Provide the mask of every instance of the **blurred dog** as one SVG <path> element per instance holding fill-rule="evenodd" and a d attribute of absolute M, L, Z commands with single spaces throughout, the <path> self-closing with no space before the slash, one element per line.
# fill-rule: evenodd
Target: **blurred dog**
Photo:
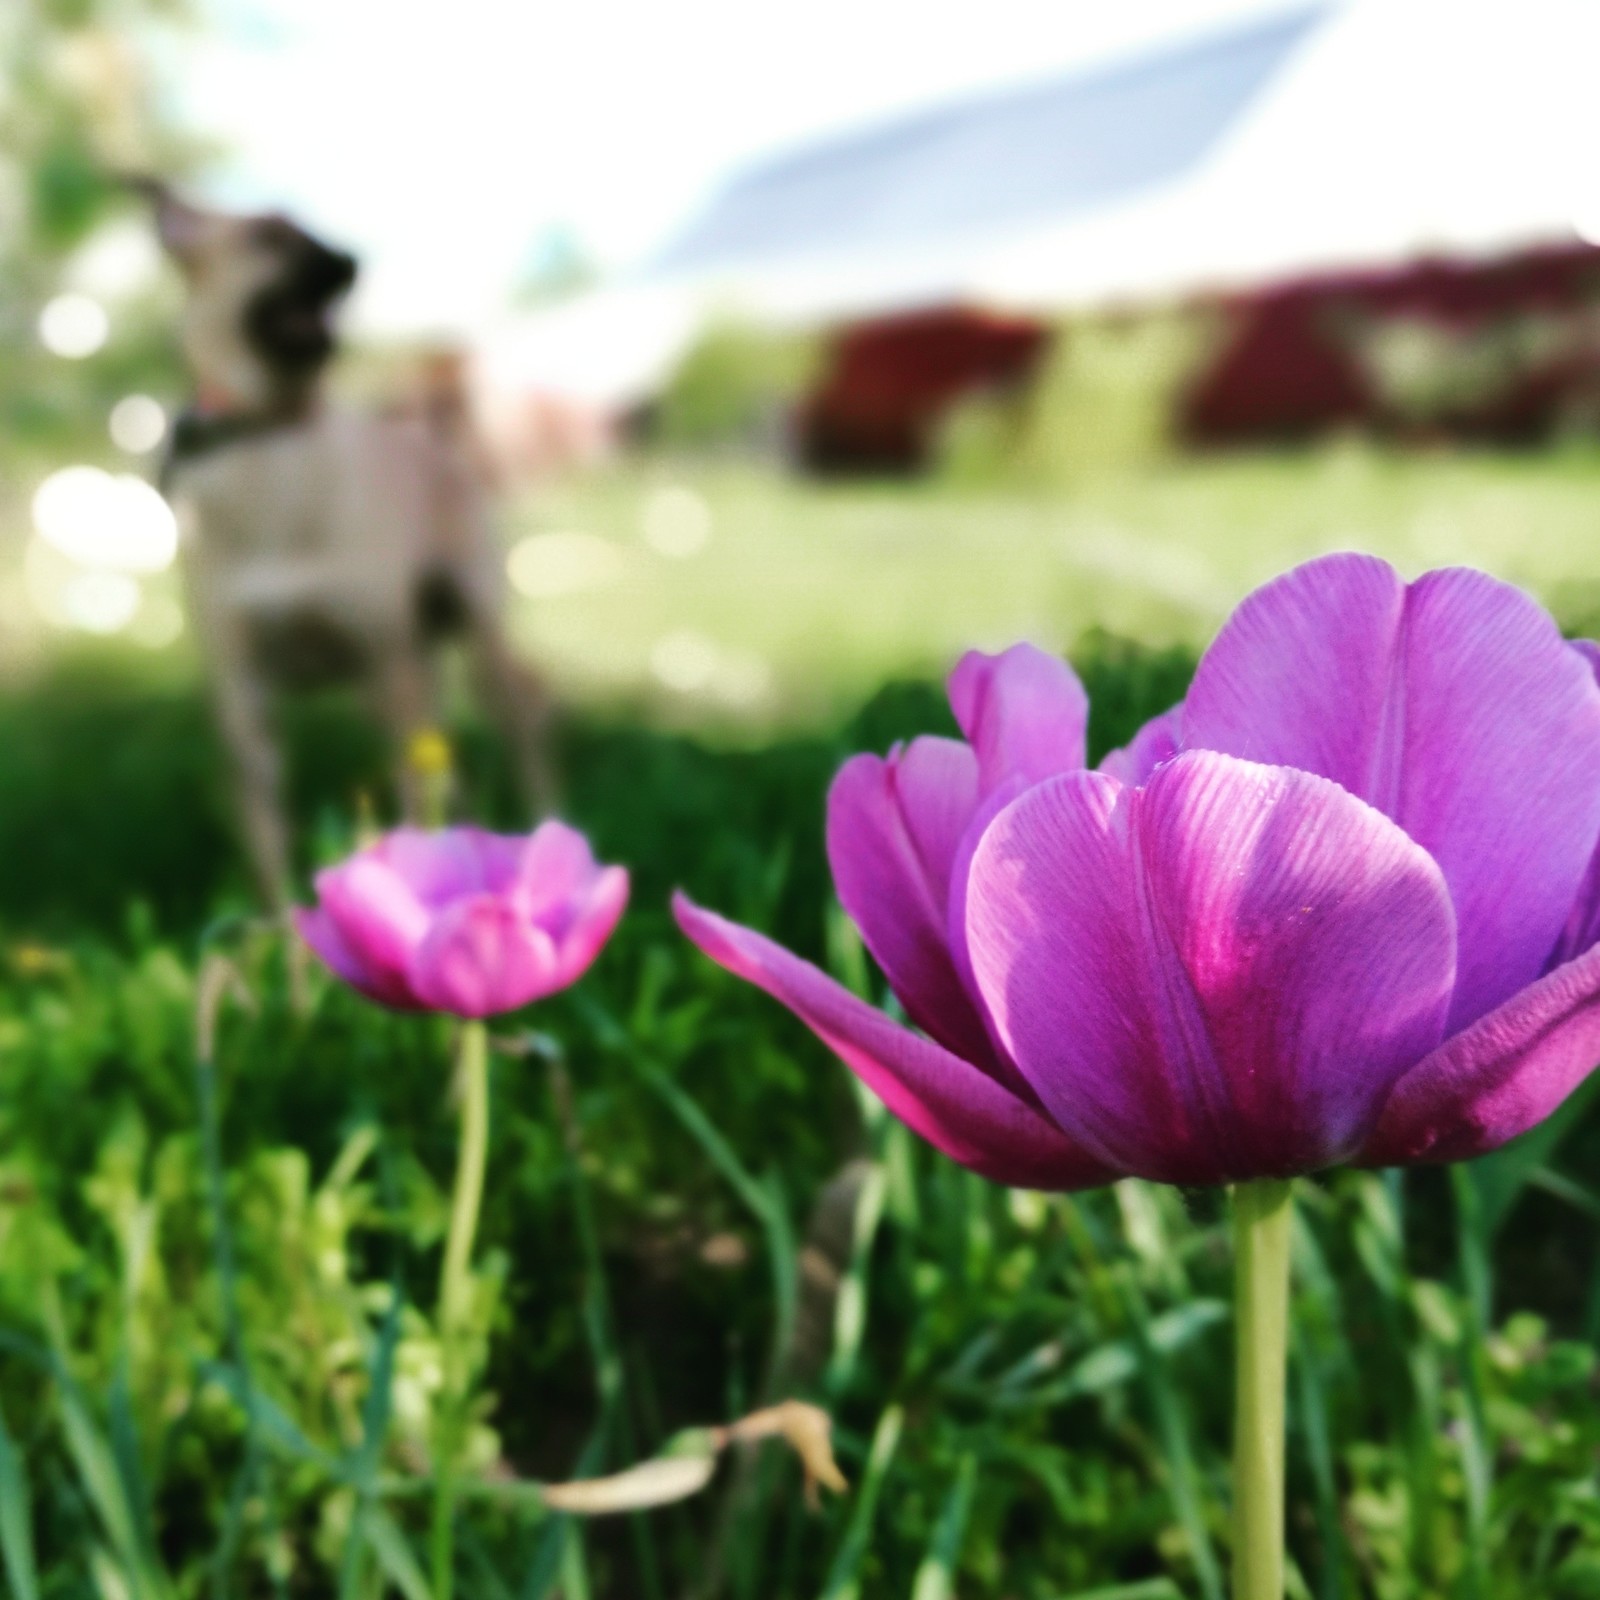
<path fill-rule="evenodd" d="M 189 613 L 208 666 L 218 719 L 233 767 L 243 834 L 262 892 L 275 910 L 290 900 L 290 854 L 281 794 L 282 760 L 271 722 L 275 695 L 347 679 L 366 685 L 399 750 L 401 795 L 408 815 L 416 815 L 423 776 L 402 754 L 437 721 L 436 644 L 454 635 L 463 639 L 475 669 L 477 692 L 514 752 L 527 797 L 543 810 L 552 798 L 544 748 L 545 695 L 508 646 L 503 627 L 503 567 L 460 405 L 443 396 L 396 415 L 341 408 L 325 399 L 323 379 L 336 350 L 334 317 L 357 272 L 355 258 L 324 244 L 281 215 L 225 215 L 184 202 L 159 183 L 139 182 L 154 205 L 159 236 L 186 281 L 180 342 L 195 385 L 193 403 L 174 428 L 162 483 L 180 522 Z"/>

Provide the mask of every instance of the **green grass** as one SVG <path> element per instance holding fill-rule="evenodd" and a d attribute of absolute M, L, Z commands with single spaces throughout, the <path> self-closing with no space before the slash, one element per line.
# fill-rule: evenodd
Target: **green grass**
<path fill-rule="evenodd" d="M 475 1600 L 527 1595 L 794 1597 L 958 1594 L 976 1600 L 1220 1600 L 1227 1521 L 1229 1266 L 1221 1197 L 1132 1185 L 1070 1200 L 1006 1194 L 938 1159 L 860 1094 L 819 1043 L 764 997 L 706 964 L 670 929 L 664 898 L 675 882 L 865 984 L 862 954 L 830 902 L 820 849 L 821 792 L 840 753 L 948 722 L 935 690 L 909 687 L 878 696 L 846 723 L 746 751 L 587 718 L 567 729 L 574 811 L 606 855 L 636 867 L 635 906 L 589 979 L 526 1018 L 561 1051 L 572 1111 L 544 1046 L 497 1060 L 476 1331 L 487 1379 L 473 1448 L 493 1470 L 463 1491 L 458 1592 Z M 424 1595 L 426 1444 L 438 1343 L 430 1312 L 453 1155 L 443 1028 L 386 1015 L 321 982 L 307 1018 L 287 1008 L 276 941 L 217 927 L 207 947 L 237 962 L 252 1009 L 225 1005 L 212 1080 L 193 1061 L 203 921 L 243 901 L 212 790 L 203 708 L 192 691 L 83 667 L 0 704 L 0 745 L 25 756 L 0 798 L 0 857 L 26 866 L 0 932 L 0 1551 L 20 1595 L 145 1595 Z M 1519 1594 L 1586 1600 L 1600 1566 L 1592 1172 L 1600 1129 L 1580 1105 L 1528 1145 L 1479 1166 L 1467 1184 L 1351 1173 L 1302 1188 L 1290 1418 L 1290 1534 L 1296 1600 L 1441 1600 Z M 782 1394 L 829 1408 L 851 1493 L 810 1512 L 781 1449 L 724 1465 L 706 1495 L 675 1509 L 583 1525 L 542 1516 L 526 1481 L 605 1471 Z M 335 701 L 294 722 L 302 829 L 316 852 L 343 847 L 353 788 L 375 777 L 377 753 Z M 1079 661 L 1097 699 L 1097 749 L 1181 692 L 1191 658 L 1102 643 Z M 501 807 L 493 751 L 475 734 L 466 743 L 474 809 Z M 210 1197 L 202 1110 L 216 1087 L 223 1210 Z M 802 1266 L 807 1249 L 827 1251 L 844 1287 L 834 1302 Z M 238 1277 L 226 1293 L 219 1215 Z"/>
<path fill-rule="evenodd" d="M 1064 649 L 1095 628 L 1151 644 L 1201 645 L 1243 594 L 1294 563 L 1339 547 L 1372 550 L 1412 573 L 1433 565 L 1474 564 L 1533 589 L 1572 627 L 1587 627 L 1600 612 L 1600 579 L 1593 559 L 1600 514 L 1600 458 L 1381 454 L 1353 445 L 1316 454 L 1175 462 L 1139 476 L 1089 478 L 1076 492 L 988 493 L 937 484 L 808 486 L 750 468 L 661 465 L 567 482 L 525 497 L 510 520 L 513 534 L 579 531 L 605 542 L 612 559 L 595 562 L 591 586 L 519 606 L 518 633 L 527 648 L 584 698 L 648 697 L 656 714 L 690 726 L 717 715 L 762 724 L 832 713 L 897 673 L 941 673 L 963 648 L 1028 638 Z M 673 484 L 694 490 L 709 511 L 711 540 L 687 559 L 661 555 L 642 538 L 653 494 Z M 651 651 L 664 639 L 689 631 L 732 659 L 733 694 L 717 676 L 689 693 L 666 688 L 651 670 Z M 771 692 L 747 704 L 738 698 L 740 667 L 764 667 Z"/>
<path fill-rule="evenodd" d="M 821 853 L 822 793 L 844 753 L 950 723 L 935 685 L 882 679 L 942 671 L 964 643 L 1069 639 L 1092 695 L 1096 754 L 1183 694 L 1197 645 L 1235 594 L 1303 553 L 1358 542 L 1411 566 L 1471 558 L 1531 583 L 1581 624 L 1598 474 L 1590 465 L 1336 455 L 1308 460 L 1201 463 L 1043 503 L 902 489 L 804 489 L 732 469 L 568 483 L 525 509 L 524 528 L 585 530 L 625 551 L 610 582 L 524 611 L 529 639 L 586 692 L 562 733 L 574 819 L 635 872 L 635 903 L 585 983 L 497 1030 L 489 1172 L 473 1334 L 485 1370 L 458 1540 L 458 1595 L 611 1599 L 1220 1600 L 1226 1574 L 1230 1271 L 1221 1197 L 1132 1184 L 1070 1200 L 1001 1192 L 939 1159 L 884 1114 L 794 1019 L 690 950 L 665 913 L 677 883 L 881 995 L 831 895 Z M 439 1346 L 431 1308 L 454 1153 L 443 1027 L 382 1013 L 319 981 L 306 1017 L 288 1006 L 279 944 L 225 919 L 247 910 L 204 704 L 180 654 L 139 668 L 117 649 L 73 659 L 0 695 L 0 1570 L 19 1599 L 426 1595 L 427 1455 Z M 1590 1094 L 1519 1146 L 1460 1175 L 1347 1173 L 1301 1187 L 1290 1386 L 1289 1521 L 1293 1600 L 1591 1600 L 1600 1595 L 1600 1280 L 1595 1257 L 1600 1118 Z M 582 1523 L 541 1513 L 529 1481 L 609 1471 L 783 1394 L 826 1405 L 852 1491 L 812 1512 L 782 1448 L 725 1460 L 704 1496 L 646 1516 Z M 288 722 L 303 869 L 349 845 L 358 793 L 384 796 L 384 753 L 344 700 L 303 705 Z M 654 682 L 652 646 L 686 628 L 770 664 L 771 696 L 736 706 Z M 691 559 L 658 556 L 637 532 L 650 489 L 687 480 L 712 506 L 712 543 Z M 195 1016 L 206 955 L 235 962 L 250 1006 L 227 1001 L 212 1064 L 195 1063 Z M 470 725 L 461 737 L 469 809 L 515 822 L 493 741 Z"/>

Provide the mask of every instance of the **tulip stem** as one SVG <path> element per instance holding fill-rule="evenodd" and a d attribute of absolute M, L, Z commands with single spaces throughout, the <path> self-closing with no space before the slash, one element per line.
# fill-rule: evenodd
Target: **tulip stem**
<path fill-rule="evenodd" d="M 455 1459 L 458 1452 L 467 1383 L 463 1344 L 471 1293 L 471 1259 L 485 1177 L 489 1115 L 487 1030 L 481 1021 L 464 1021 L 459 1037 L 458 1086 L 461 1098 L 461 1121 L 456 1178 L 439 1294 L 438 1329 L 442 1353 L 443 1380 L 435 1442 L 434 1495 L 431 1546 L 434 1600 L 450 1600 L 453 1583 L 453 1546 L 455 1495 Z"/>
<path fill-rule="evenodd" d="M 1236 1367 L 1233 1539 L 1233 1600 L 1284 1600 L 1284 1503 L 1285 1409 L 1292 1187 L 1286 1180 L 1257 1180 L 1237 1185 L 1233 1192 L 1235 1260 Z"/>

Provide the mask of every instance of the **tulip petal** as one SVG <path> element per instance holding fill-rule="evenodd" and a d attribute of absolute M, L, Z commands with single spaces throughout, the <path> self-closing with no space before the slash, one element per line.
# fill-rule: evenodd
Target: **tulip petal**
<path fill-rule="evenodd" d="M 982 794 L 986 794 L 1018 776 L 1031 782 L 1085 766 L 1088 698 L 1074 671 L 1063 659 L 1027 644 L 1019 644 L 996 656 L 974 651 L 963 656 L 948 679 L 948 693 L 955 717 L 977 754 Z"/>
<path fill-rule="evenodd" d="M 1025 1187 L 1059 1190 L 1097 1186 L 1114 1180 L 1120 1174 L 1087 1156 L 1044 1118 L 978 1068 L 893 1022 L 806 962 L 757 933 L 699 908 L 681 894 L 674 897 L 674 913 L 683 931 L 713 961 L 766 991 L 799 1016 L 906 1125 L 954 1160 L 997 1182 Z"/>
<path fill-rule="evenodd" d="M 554 818 L 539 825 L 530 836 L 514 840 L 517 850 L 514 868 L 504 885 L 491 886 L 518 889 L 528 915 L 554 933 L 569 921 L 575 908 L 592 889 L 600 871 L 587 839 L 581 832 Z"/>
<path fill-rule="evenodd" d="M 1125 747 L 1113 750 L 1104 757 L 1097 769 L 1127 786 L 1139 787 L 1145 783 L 1157 767 L 1174 758 L 1181 751 L 1183 701 L 1146 722 Z"/>
<path fill-rule="evenodd" d="M 1579 887 L 1562 933 L 1548 966 L 1552 970 L 1586 952 L 1600 940 L 1600 844 L 1598 842 Z M 1570 641 L 1569 648 L 1582 660 L 1595 679 L 1600 680 L 1600 644 L 1584 639 Z"/>
<path fill-rule="evenodd" d="M 1454 976 L 1453 916 L 1446 887 L 1436 864 L 1394 824 L 1324 779 L 1203 752 L 1186 754 L 1158 769 L 1143 790 L 1125 789 L 1104 774 L 1070 774 L 1029 790 L 991 825 L 977 851 L 969 885 L 969 940 L 975 971 L 1005 1047 L 1068 1135 L 1110 1165 L 1167 1183 L 1213 1183 L 1320 1169 L 1359 1150 L 1395 1080 L 1439 1040 Z"/>
<path fill-rule="evenodd" d="M 368 853 L 386 864 L 409 885 L 419 902 L 430 910 L 439 910 L 457 900 L 496 887 L 491 881 L 497 867 L 504 872 L 514 867 L 525 841 L 520 838 L 509 840 L 470 825 L 434 830 L 405 826 L 390 831 Z"/>
<path fill-rule="evenodd" d="M 320 909 L 297 907 L 291 912 L 296 931 L 309 948 L 338 978 L 370 999 L 393 1009 L 404 1010 L 423 1009 L 423 1004 L 411 991 L 404 976 L 368 967 L 344 939 L 333 919 Z"/>
<path fill-rule="evenodd" d="M 566 926 L 557 938 L 557 988 L 565 987 L 576 981 L 591 965 L 614 930 L 627 905 L 630 889 L 630 874 L 622 867 L 609 867 L 599 871 L 585 895 L 573 904 Z"/>
<path fill-rule="evenodd" d="M 1600 947 L 1555 970 L 1436 1049 L 1398 1081 L 1359 1160 L 1373 1166 L 1464 1160 L 1490 1152 L 1544 1120 L 1586 1079 L 1600 1060 Z"/>
<path fill-rule="evenodd" d="M 1032 785 L 1018 775 L 988 794 L 980 803 L 962 837 L 951 870 L 948 897 L 946 941 L 955 970 L 992 1042 L 992 1053 L 1006 1084 L 1032 1102 L 1037 1099 L 1031 1086 L 1005 1058 L 973 970 L 967 931 L 967 906 L 972 862 L 983 836 L 994 819 Z"/>
<path fill-rule="evenodd" d="M 315 884 L 319 905 L 337 927 L 345 945 L 367 970 L 387 985 L 404 984 L 410 958 L 427 933 L 430 917 L 406 880 L 375 852 L 368 850 L 316 875 Z"/>
<path fill-rule="evenodd" d="M 1530 597 L 1481 573 L 1457 569 L 1430 573 L 1408 588 L 1386 562 L 1342 554 L 1311 563 L 1260 589 L 1240 606 L 1203 658 L 1185 706 L 1184 744 L 1321 774 L 1374 805 L 1433 855 L 1448 882 L 1459 923 L 1458 981 L 1449 1026 L 1458 1029 L 1492 1009 L 1540 976 L 1562 930 L 1600 831 L 1600 692 L 1580 655 L 1564 645 L 1552 621 Z"/>
<path fill-rule="evenodd" d="M 952 860 L 977 802 L 977 768 L 972 752 L 958 741 L 922 737 L 886 760 L 870 755 L 855 756 L 839 770 L 828 795 L 827 850 L 838 896 L 910 1018 L 942 1045 L 969 1060 L 987 1061 L 993 1054 L 986 1030 L 953 964 L 946 934 Z"/>
<path fill-rule="evenodd" d="M 546 931 L 531 924 L 506 900 L 484 894 L 462 899 L 439 914 L 411 962 L 411 987 L 425 1005 L 464 1017 L 479 1018 L 515 1009 L 561 987 L 556 949 Z"/>

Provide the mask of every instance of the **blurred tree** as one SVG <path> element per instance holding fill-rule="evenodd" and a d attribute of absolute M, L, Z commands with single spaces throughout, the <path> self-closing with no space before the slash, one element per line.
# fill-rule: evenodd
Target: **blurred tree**
<path fill-rule="evenodd" d="M 1042 487 L 1070 486 L 1095 475 L 1136 472 L 1160 462 L 1173 450 L 1176 401 L 1216 337 L 1213 319 L 1201 310 L 1177 305 L 1145 311 L 1092 314 L 1064 319 L 1036 381 L 1021 393 L 977 397 L 954 409 L 942 439 L 941 466 L 948 480 L 983 484 L 999 482 Z"/>
<path fill-rule="evenodd" d="M 649 432 L 653 440 L 670 449 L 697 450 L 741 449 L 767 453 L 786 447 L 791 412 L 818 372 L 821 340 L 810 334 L 770 329 L 733 320 L 713 321 L 685 354 L 656 405 Z"/>
<path fill-rule="evenodd" d="M 34 467 L 72 452 L 107 450 L 106 418 L 116 400 L 134 389 L 174 390 L 178 375 L 168 325 L 149 303 L 162 289 L 147 231 L 116 181 L 121 172 L 180 172 L 192 162 L 196 148 L 177 131 L 152 61 L 159 35 L 193 24 L 190 0 L 14 0 L 0 7 L 0 333 L 0 468 L 16 493 L 18 468 Z M 45 343 L 40 318 L 55 301 L 54 350 Z"/>

